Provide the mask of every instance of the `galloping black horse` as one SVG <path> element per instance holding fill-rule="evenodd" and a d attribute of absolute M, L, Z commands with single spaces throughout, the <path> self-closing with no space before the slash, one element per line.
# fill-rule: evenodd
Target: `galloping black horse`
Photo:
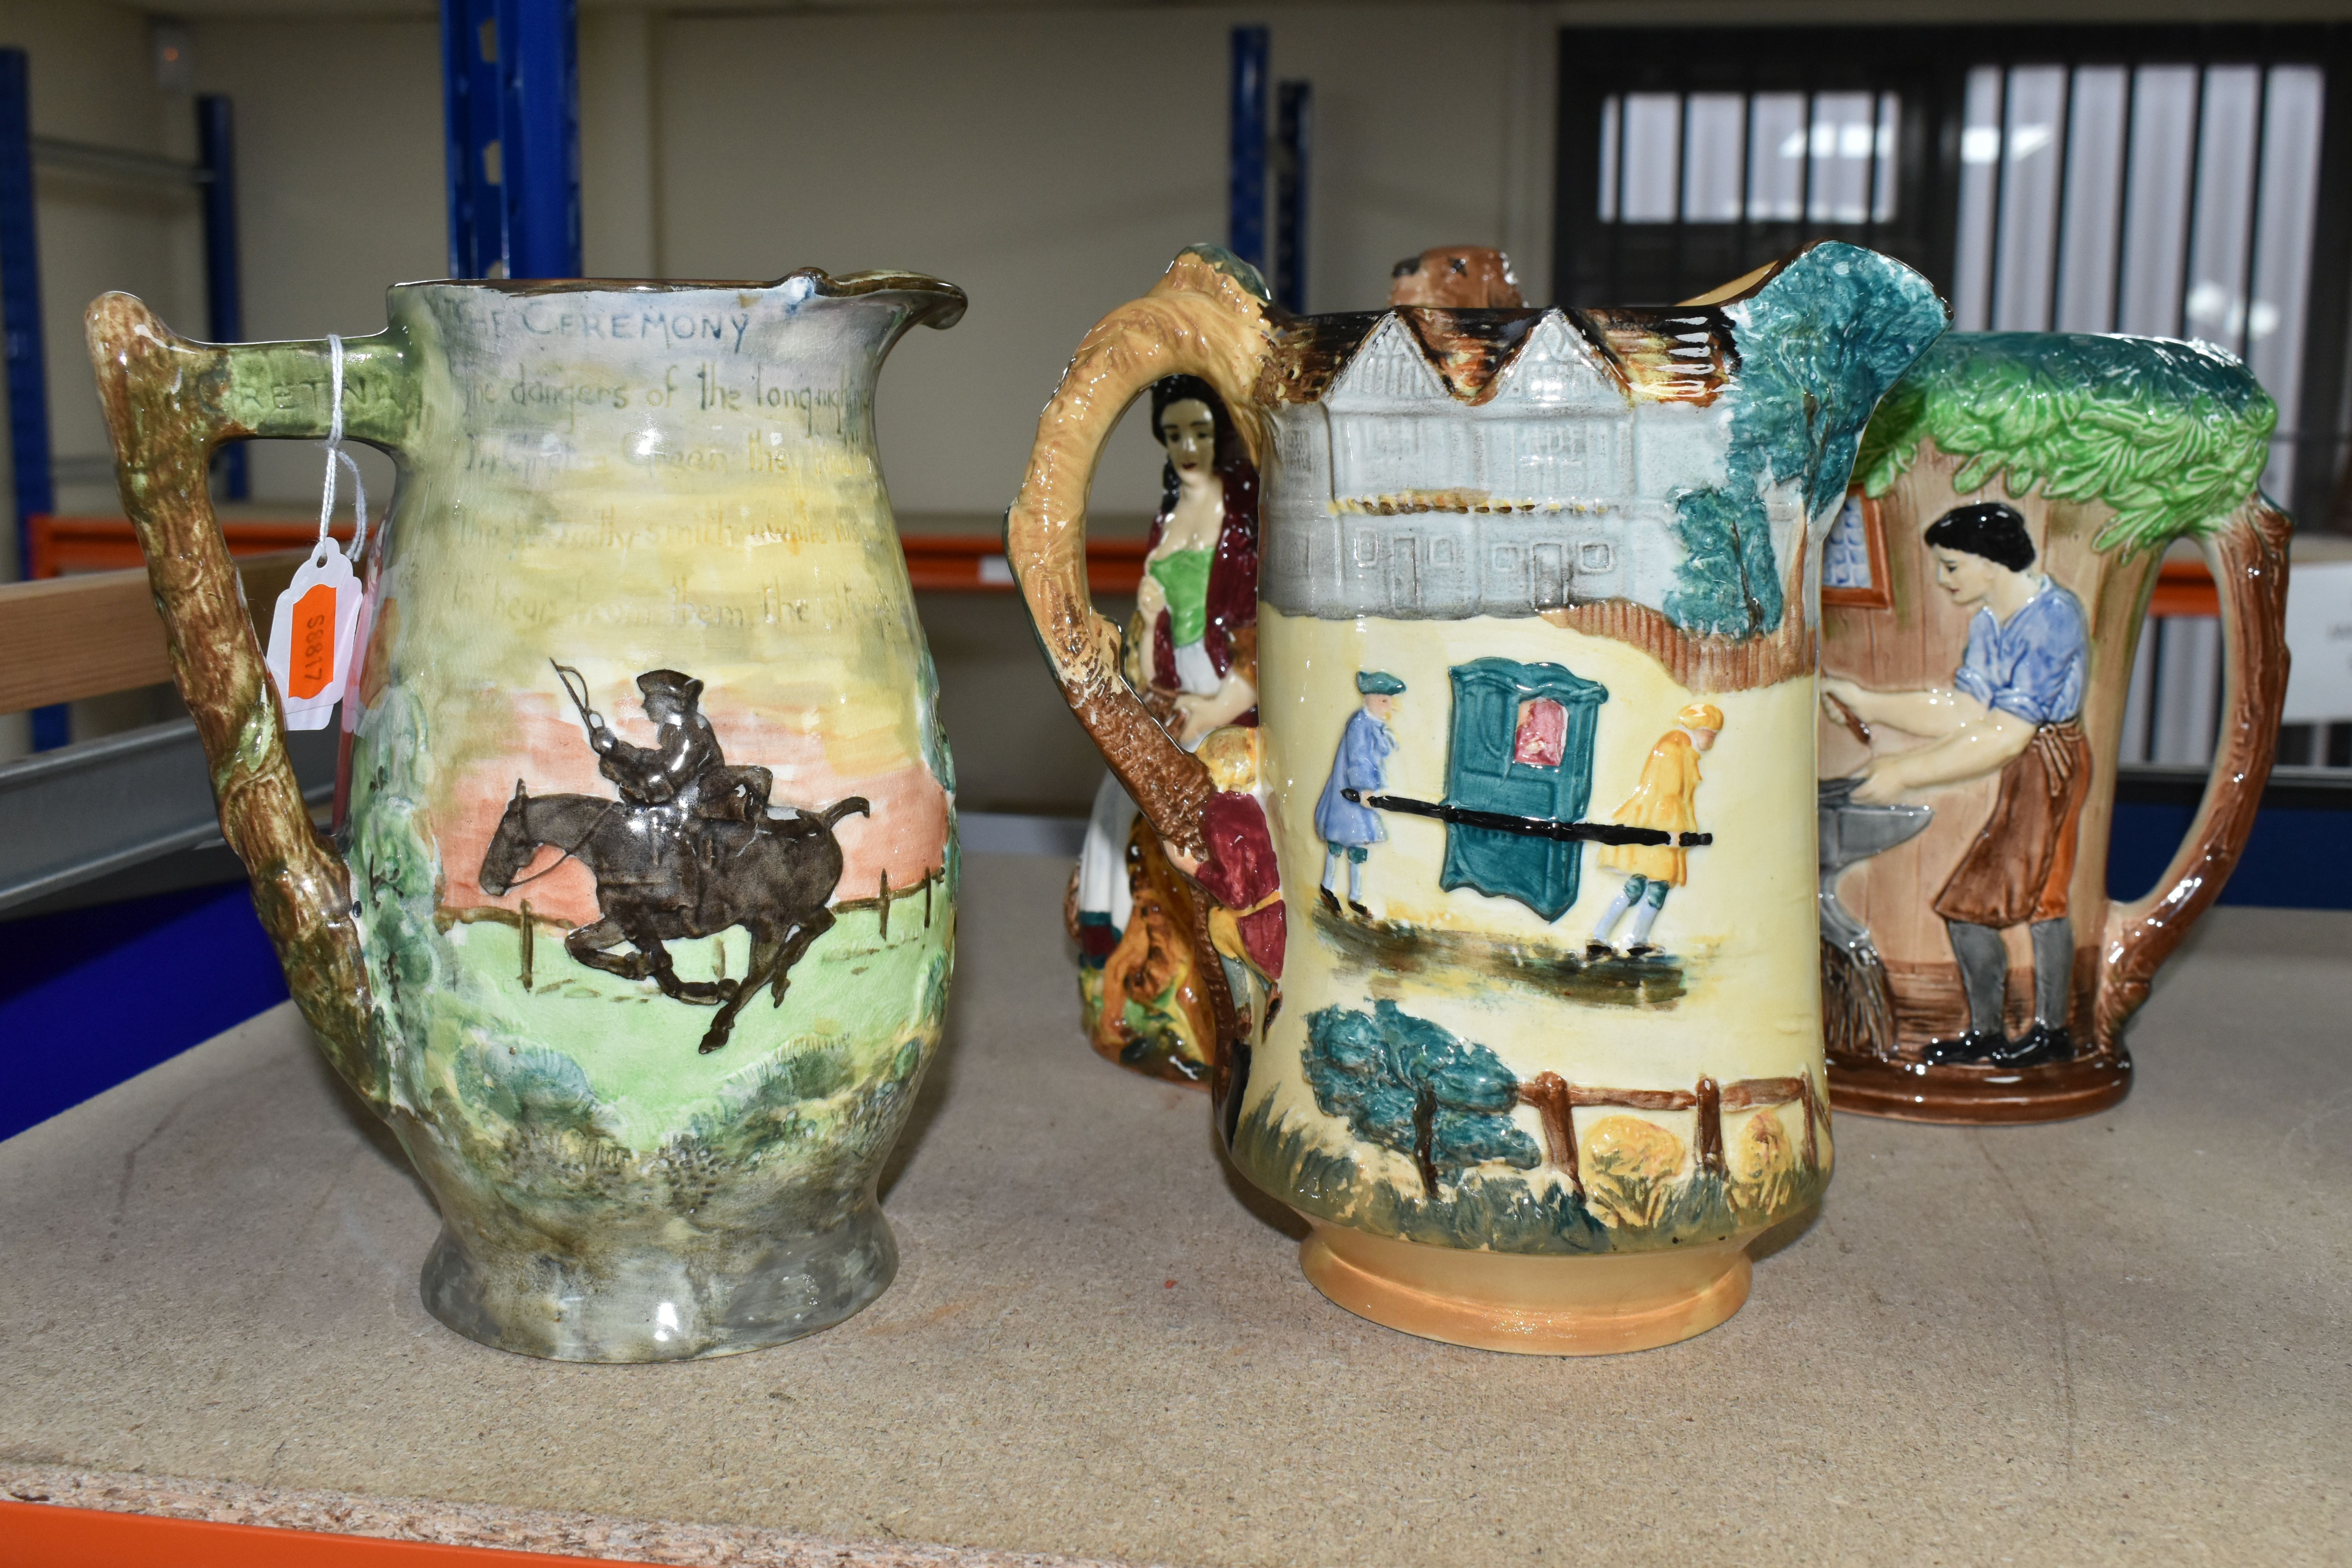
<path fill-rule="evenodd" d="M 673 811 L 578 794 L 531 797 L 520 779 L 482 862 L 478 883 L 494 898 L 511 888 L 540 846 L 553 845 L 593 872 L 602 919 L 568 934 L 565 950 L 581 963 L 633 980 L 652 976 L 671 999 L 720 1007 L 698 1047 L 706 1054 L 724 1047 L 740 1010 L 764 984 L 780 1007 L 793 965 L 835 921 L 827 905 L 842 874 L 843 856 L 833 828 L 845 816 L 871 810 L 865 797 L 848 796 L 822 812 L 743 822 L 682 819 Z M 687 982 L 677 978 L 664 940 L 705 937 L 740 924 L 751 935 L 751 960 L 742 981 Z"/>

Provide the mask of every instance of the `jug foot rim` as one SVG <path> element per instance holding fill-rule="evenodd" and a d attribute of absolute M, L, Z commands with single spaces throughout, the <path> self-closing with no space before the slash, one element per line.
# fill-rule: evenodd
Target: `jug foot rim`
<path fill-rule="evenodd" d="M 420 1273 L 420 1304 L 436 1322 L 457 1335 L 487 1348 L 539 1360 L 582 1364 L 639 1364 L 716 1359 L 779 1346 L 835 1327 L 874 1304 L 895 1280 L 898 1261 L 895 1237 L 877 1206 L 818 1237 L 820 1251 L 790 1258 L 776 1273 L 803 1294 L 815 1280 L 809 1265 L 855 1257 L 860 1265 L 845 1274 L 822 1270 L 837 1288 L 828 1293 L 819 1286 L 801 1310 L 748 1321 L 677 1311 L 656 1295 L 688 1300 L 691 1288 L 681 1274 L 676 1290 L 621 1289 L 583 1310 L 550 1312 L 545 1297 L 529 1289 L 484 1290 L 495 1279 L 459 1246 L 446 1223 Z M 747 1275 L 730 1282 L 744 1294 L 754 1279 Z"/>
<path fill-rule="evenodd" d="M 1743 1238 L 1662 1252 L 1570 1256 L 1460 1252 L 1349 1230 L 1309 1217 L 1310 1233 L 1300 1244 L 1301 1266 L 1309 1282 L 1331 1302 L 1374 1323 L 1421 1338 L 1499 1352 L 1558 1356 L 1617 1354 L 1662 1347 L 1701 1335 L 1736 1314 L 1749 1295 L 1753 1267 Z M 1468 1273 L 1459 1291 L 1426 1288 L 1435 1270 Z M 1541 1288 L 1546 1280 L 1561 1287 L 1556 1293 Z"/>
<path fill-rule="evenodd" d="M 2031 1124 L 2070 1120 L 2100 1112 L 2124 1100 L 2131 1088 L 2133 1067 L 2129 1053 L 2118 1044 L 2110 1054 L 2089 1055 L 2068 1062 L 2005 1069 L 1985 1065 L 1940 1066 L 1875 1060 L 1832 1054 L 1825 1064 L 1829 1100 L 1833 1111 L 1936 1125 Z"/>

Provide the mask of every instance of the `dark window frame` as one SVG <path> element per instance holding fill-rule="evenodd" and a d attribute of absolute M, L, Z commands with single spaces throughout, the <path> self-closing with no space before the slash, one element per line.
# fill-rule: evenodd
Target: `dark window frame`
<path fill-rule="evenodd" d="M 1894 608 L 1890 568 L 1885 536 L 1885 526 L 1878 500 L 1855 489 L 1849 491 L 1849 500 L 1857 505 L 1871 578 L 1870 587 L 1832 586 L 1824 582 L 1820 588 L 1821 604 L 1866 609 L 1889 610 Z"/>
<path fill-rule="evenodd" d="M 2352 494 L 2338 495 L 2351 418 L 2352 330 L 2352 24 L 2292 24 L 1698 27 L 1564 26 L 1560 31 L 1553 293 L 1565 306 L 1669 302 L 1735 278 L 1812 237 L 1834 237 L 1872 245 L 1915 266 L 1950 299 L 1958 251 L 1967 79 L 1971 68 L 2048 65 L 2318 65 L 2326 81 L 2298 406 L 2280 412 L 2305 448 L 2289 505 L 2306 528 L 2352 529 Z M 1875 91 L 1901 94 L 1894 218 L 1888 225 L 1749 220 L 1723 224 L 1619 224 L 1600 220 L 1601 107 L 1608 96 L 1645 92 Z"/>

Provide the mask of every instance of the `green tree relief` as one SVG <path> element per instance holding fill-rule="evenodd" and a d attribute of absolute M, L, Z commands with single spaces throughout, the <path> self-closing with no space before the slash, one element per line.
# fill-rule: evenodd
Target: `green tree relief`
<path fill-rule="evenodd" d="M 1953 488 L 1965 494 L 2000 479 L 2013 498 L 2039 490 L 2050 500 L 2104 502 L 2116 514 L 2095 543 L 2135 552 L 2216 530 L 2258 486 L 2278 416 L 2276 406 L 2237 358 L 2202 343 L 2104 335 L 2007 332 L 1952 334 L 1925 355 L 1881 405 L 1864 438 L 1856 475 L 1867 495 L 1884 495 L 1913 463 L 1923 440 L 1963 461 Z"/>
<path fill-rule="evenodd" d="M 1686 553 L 1665 606 L 1670 616 L 1687 633 L 1745 637 L 1776 630 L 1784 614 L 1783 597 L 1767 515 L 1759 499 L 1727 489 L 1686 491 L 1677 498 L 1677 536 Z"/>
<path fill-rule="evenodd" d="M 1434 1197 L 1443 1173 L 1492 1162 L 1528 1171 L 1541 1163 L 1536 1142 L 1508 1119 L 1517 1100 L 1517 1079 L 1490 1049 L 1458 1038 L 1438 1025 L 1401 1013 L 1392 1001 L 1381 1000 L 1370 1014 L 1328 1005 L 1308 1016 L 1304 1068 L 1319 1107 L 1327 1114 L 1345 1119 L 1359 1137 L 1414 1159 L 1426 1194 Z"/>
<path fill-rule="evenodd" d="M 1765 497 L 1775 486 L 1797 486 L 1808 521 L 1821 516 L 1843 495 L 1864 427 L 1879 400 L 1947 325 L 1946 310 L 1925 279 L 1901 264 L 1862 247 L 1830 241 L 1811 247 L 1749 298 L 1725 307 L 1740 358 L 1729 397 L 1732 414 L 1726 485 L 1677 497 L 1677 531 L 1688 553 L 1664 608 L 1682 629 L 1695 634 L 1750 637 L 1777 631 L 1785 612 L 1780 567 L 1772 546 Z"/>

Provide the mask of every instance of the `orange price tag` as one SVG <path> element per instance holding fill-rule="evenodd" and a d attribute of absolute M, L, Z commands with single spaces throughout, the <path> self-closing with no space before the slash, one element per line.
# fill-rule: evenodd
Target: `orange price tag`
<path fill-rule="evenodd" d="M 277 604 L 267 658 L 268 670 L 279 691 L 289 730 L 323 729 L 344 689 L 351 659 L 352 634 L 361 602 L 360 586 L 345 556 L 329 545 L 304 561 Z"/>
<path fill-rule="evenodd" d="M 294 606 L 292 616 L 292 638 L 289 696 L 299 700 L 311 699 L 331 683 L 335 674 L 335 592 L 330 584 L 322 583 L 311 587 Z"/>

